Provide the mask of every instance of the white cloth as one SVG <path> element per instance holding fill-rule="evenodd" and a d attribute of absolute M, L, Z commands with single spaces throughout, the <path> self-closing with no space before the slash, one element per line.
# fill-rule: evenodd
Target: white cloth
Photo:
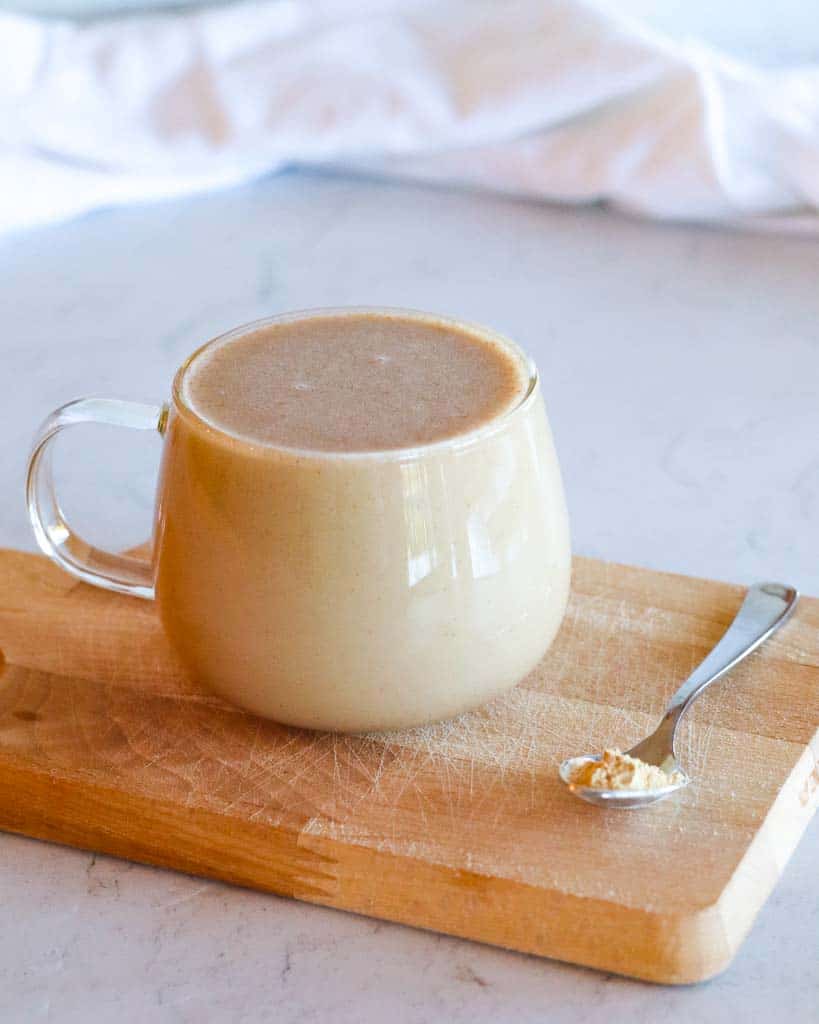
<path fill-rule="evenodd" d="M 814 229 L 819 208 L 819 67 L 774 71 L 756 69 L 694 43 L 678 44 L 595 3 L 573 0 L 268 0 L 176 13 L 161 13 L 75 23 L 0 13 L 0 231 L 46 223 L 104 206 L 183 195 L 242 182 L 289 165 L 332 165 L 428 180 L 477 185 L 521 195 L 575 203 L 605 200 L 643 215 Z"/>

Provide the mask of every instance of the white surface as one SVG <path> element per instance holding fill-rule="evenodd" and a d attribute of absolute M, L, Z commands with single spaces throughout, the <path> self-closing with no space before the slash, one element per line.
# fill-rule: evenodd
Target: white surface
<path fill-rule="evenodd" d="M 711 0 L 688 0 L 684 4 L 677 0 L 604 0 L 605 4 L 622 12 L 640 18 L 653 27 L 677 39 L 696 38 L 729 54 L 762 66 L 782 66 L 815 63 L 819 60 L 819 21 L 815 7 L 800 0 L 726 0 L 716 4 Z"/>
<path fill-rule="evenodd" d="M 780 229 L 819 231 L 819 65 L 766 71 L 687 38 L 674 39 L 598 0 L 246 0 L 241 3 L 168 15 L 152 13 L 75 23 L 0 13 L 0 231 L 46 223 L 105 206 L 189 194 L 246 181 L 289 165 L 367 167 L 385 175 L 477 185 L 511 194 L 582 203 L 600 200 L 655 218 L 775 223 Z"/>
<path fill-rule="evenodd" d="M 371 303 L 413 306 L 477 319 L 512 334 L 533 352 L 540 366 L 567 487 L 577 552 L 737 581 L 776 576 L 819 594 L 816 542 L 819 507 L 819 304 L 817 243 L 639 223 L 596 210 L 577 212 L 489 197 L 290 174 L 231 194 L 94 216 L 67 226 L 29 233 L 0 245 L 0 307 L 5 388 L 0 435 L 0 543 L 32 548 L 21 499 L 25 452 L 37 421 L 59 402 L 89 392 L 163 398 L 172 370 L 194 346 L 231 325 L 280 310 L 313 305 Z M 0 1021 L 83 1022 L 301 1021 L 495 1024 L 728 1021 L 814 1023 L 819 1015 L 819 829 L 814 822 L 731 969 L 711 984 L 687 989 L 663 989 L 13 837 L 0 836 Z M 89 531 L 111 543 L 136 541 L 147 527 L 155 447 L 141 435 L 106 437 L 90 432 L 65 447 L 61 460 L 92 440 L 94 455 L 75 468 L 70 507 Z M 98 496 L 91 508 L 82 491 L 93 485 Z"/>
<path fill-rule="evenodd" d="M 718 5 L 711 0 L 689 0 L 684 5 L 677 0 L 600 0 L 603 4 L 621 13 L 641 18 L 649 25 L 677 39 L 695 37 L 730 54 L 764 66 L 780 66 L 818 62 L 819 58 L 819 24 L 814 7 L 803 0 L 780 0 L 775 4 L 768 0 L 724 0 Z M 0 0 L 0 9 L 48 16 L 91 17 L 115 12 L 161 10 L 168 7 L 191 8 L 207 4 L 217 4 L 220 0 Z"/>

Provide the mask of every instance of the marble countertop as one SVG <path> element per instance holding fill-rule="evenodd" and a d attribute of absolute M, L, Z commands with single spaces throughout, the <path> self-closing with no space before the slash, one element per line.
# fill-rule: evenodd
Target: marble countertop
<path fill-rule="evenodd" d="M 55 405 L 88 392 L 162 399 L 174 369 L 196 344 L 238 323 L 286 309 L 363 303 L 419 307 L 485 322 L 519 339 L 538 361 L 567 486 L 577 553 L 741 582 L 774 576 L 819 594 L 816 540 L 819 521 L 819 242 L 642 223 L 599 210 L 558 209 L 495 197 L 295 173 L 209 198 L 102 213 L 67 225 L 16 236 L 0 242 L 0 307 L 5 391 L 0 422 L 0 544 L 32 549 L 21 496 L 26 451 L 37 422 Z M 819 1020 L 819 823 L 814 821 L 731 969 L 710 984 L 684 989 L 661 988 L 11 836 L 0 837 L 0 1021 L 322 1022 L 479 1022 L 770 1021 L 774 1013 L 793 1024 Z M 103 543 L 122 545 L 139 541 L 148 529 L 158 442 L 98 430 L 92 441 L 80 427 L 59 452 L 68 514 Z"/>

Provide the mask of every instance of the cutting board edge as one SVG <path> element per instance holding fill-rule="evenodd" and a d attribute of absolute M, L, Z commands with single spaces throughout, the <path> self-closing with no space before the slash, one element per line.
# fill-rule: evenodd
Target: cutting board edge
<path fill-rule="evenodd" d="M 724 971 L 730 964 L 770 891 L 754 896 L 745 927 L 736 928 L 727 923 L 725 893 L 716 902 L 681 913 L 655 913 L 608 900 L 582 896 L 428 862 L 350 842 L 310 834 L 297 827 L 280 827 L 242 821 L 212 810 L 187 809 L 182 823 L 177 804 L 94 784 L 77 794 L 72 781 L 35 768 L 19 770 L 0 762 L 0 830 L 292 898 L 308 903 L 355 913 L 655 983 L 683 985 L 704 981 Z M 808 814 L 789 848 L 792 853 L 810 818 Z M 593 919 L 594 931 L 577 923 Z"/>
<path fill-rule="evenodd" d="M 804 744 L 800 756 L 785 781 L 715 905 L 724 919 L 726 931 L 731 935 L 730 943 L 736 950 L 740 947 L 751 930 L 758 914 L 775 888 L 796 848 L 819 808 L 819 725 L 812 737 Z"/>

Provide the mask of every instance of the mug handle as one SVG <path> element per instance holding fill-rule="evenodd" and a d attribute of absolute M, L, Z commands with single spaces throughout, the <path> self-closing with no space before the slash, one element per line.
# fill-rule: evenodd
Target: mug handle
<path fill-rule="evenodd" d="M 147 404 L 116 399 L 86 398 L 73 401 L 54 411 L 43 423 L 35 440 L 28 466 L 26 488 L 28 511 L 38 545 L 43 552 L 76 578 L 104 589 L 149 599 L 154 598 L 154 568 L 151 560 L 112 553 L 94 547 L 73 532 L 65 520 L 56 495 L 52 467 L 52 443 L 63 429 L 82 423 L 99 423 L 164 433 L 168 411 L 167 406 Z"/>

